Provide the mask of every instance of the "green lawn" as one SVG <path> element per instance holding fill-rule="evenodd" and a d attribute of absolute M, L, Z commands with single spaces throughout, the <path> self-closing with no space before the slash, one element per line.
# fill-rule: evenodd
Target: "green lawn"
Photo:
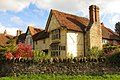
<path fill-rule="evenodd" d="M 79 75 L 73 75 L 75 76 L 67 75 L 51 75 L 40 74 L 36 75 L 21 75 L 16 77 L 14 76 L 8 77 L 4 77 L 0 78 L 0 80 L 120 80 L 120 75 L 115 74 L 113 75 L 107 75 L 97 76 L 93 76 Z"/>

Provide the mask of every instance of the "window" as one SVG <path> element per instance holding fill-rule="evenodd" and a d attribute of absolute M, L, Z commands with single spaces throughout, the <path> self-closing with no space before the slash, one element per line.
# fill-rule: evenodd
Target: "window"
<path fill-rule="evenodd" d="M 52 58 L 54 56 L 60 56 L 60 50 L 59 52 L 57 51 L 52 51 L 51 54 Z"/>
<path fill-rule="evenodd" d="M 60 46 L 61 51 L 62 50 L 65 50 L 65 46 Z"/>
<path fill-rule="evenodd" d="M 30 39 L 30 45 L 32 45 L 32 38 L 28 38 Z"/>
<path fill-rule="evenodd" d="M 27 40 L 27 44 L 32 45 L 32 39 L 33 38 L 29 37 L 25 40 Z"/>
<path fill-rule="evenodd" d="M 103 39 L 102 42 L 103 44 L 107 44 L 108 43 L 107 40 Z"/>
<path fill-rule="evenodd" d="M 51 48 L 51 56 L 60 56 L 60 49 L 59 45 L 52 45 Z"/>
<path fill-rule="evenodd" d="M 60 39 L 60 30 L 58 29 L 54 30 L 52 32 L 52 40 L 56 39 Z"/>

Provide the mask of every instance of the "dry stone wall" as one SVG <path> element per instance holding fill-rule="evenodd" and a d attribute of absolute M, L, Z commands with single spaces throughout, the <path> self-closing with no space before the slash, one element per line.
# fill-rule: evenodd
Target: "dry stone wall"
<path fill-rule="evenodd" d="M 99 62 L 91 62 L 75 63 L 50 63 L 42 62 L 44 63 L 36 62 L 23 62 L 25 63 L 21 62 L 23 63 L 18 62 L 20 63 L 10 62 L 7 62 L 0 64 L 1 65 L 0 68 L 0 76 L 16 75 L 25 74 L 61 74 L 72 75 L 76 75 L 80 74 L 82 75 L 86 74 L 87 75 L 99 75 L 108 74 L 106 73 L 110 74 L 117 73 L 119 74 L 120 72 L 120 68 L 118 67 L 111 67 L 109 66 L 105 63 L 101 62 L 97 63 Z"/>

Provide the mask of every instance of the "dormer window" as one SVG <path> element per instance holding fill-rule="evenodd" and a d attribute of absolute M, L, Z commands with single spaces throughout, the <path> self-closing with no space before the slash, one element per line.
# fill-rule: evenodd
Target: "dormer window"
<path fill-rule="evenodd" d="M 55 30 L 54 30 L 50 33 L 52 33 L 52 40 L 56 39 L 60 39 L 60 31 L 61 30 L 57 29 Z"/>

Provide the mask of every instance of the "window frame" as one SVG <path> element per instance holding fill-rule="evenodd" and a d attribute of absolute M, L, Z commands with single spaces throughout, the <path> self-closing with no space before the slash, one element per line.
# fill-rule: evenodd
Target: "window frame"
<path fill-rule="evenodd" d="M 52 45 L 51 48 L 51 56 L 53 57 L 60 56 L 60 48 L 58 44 L 54 44 L 56 45 Z"/>
<path fill-rule="evenodd" d="M 60 29 L 56 29 L 52 31 L 51 32 L 52 36 L 52 40 L 59 39 L 60 39 Z"/>

